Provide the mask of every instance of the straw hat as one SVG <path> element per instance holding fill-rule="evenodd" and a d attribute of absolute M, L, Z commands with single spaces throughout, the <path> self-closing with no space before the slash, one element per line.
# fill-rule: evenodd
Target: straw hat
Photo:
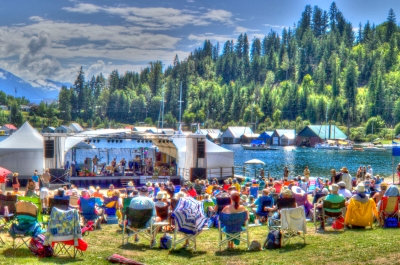
<path fill-rule="evenodd" d="M 361 192 L 359 193 L 365 192 L 365 186 L 363 184 L 359 184 L 357 187 L 357 192 Z"/>
<path fill-rule="evenodd" d="M 282 191 L 281 193 L 283 194 L 281 195 L 292 196 L 292 191 L 290 190 L 285 186 Z"/>
<path fill-rule="evenodd" d="M 305 191 L 299 187 L 297 186 L 293 186 L 292 185 L 291 190 L 295 195 L 299 195 L 303 196 L 305 193 Z"/>
<path fill-rule="evenodd" d="M 339 186 L 336 184 L 332 184 L 331 186 L 331 190 L 334 191 L 338 191 L 339 190 Z"/>
<path fill-rule="evenodd" d="M 336 184 L 340 187 L 346 187 L 346 183 L 343 181 L 341 181 Z"/>
<path fill-rule="evenodd" d="M 388 184 L 384 182 L 383 181 L 380 185 L 381 190 L 387 190 L 388 186 Z"/>
<path fill-rule="evenodd" d="M 146 183 L 147 188 L 148 187 L 152 186 L 152 183 L 150 181 Z"/>
<path fill-rule="evenodd" d="M 341 170 L 342 172 L 347 173 L 348 173 L 348 169 L 345 167 L 344 166 Z"/>
<path fill-rule="evenodd" d="M 131 181 L 129 181 L 127 185 L 130 186 L 134 186 L 133 182 Z"/>
<path fill-rule="evenodd" d="M 13 172 L 13 176 L 15 176 L 15 177 L 19 175 L 16 171 L 14 174 Z"/>
<path fill-rule="evenodd" d="M 181 198 L 186 197 L 186 194 L 184 192 L 180 191 L 179 192 L 175 194 L 175 196 L 177 199 Z"/>
<path fill-rule="evenodd" d="M 165 192 L 161 191 L 157 193 L 156 199 L 159 200 L 165 199 L 167 196 L 167 194 Z"/>

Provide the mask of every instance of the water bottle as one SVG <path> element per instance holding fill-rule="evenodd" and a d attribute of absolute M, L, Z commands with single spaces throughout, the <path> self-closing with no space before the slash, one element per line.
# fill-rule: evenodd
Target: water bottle
<path fill-rule="evenodd" d="M 9 214 L 8 206 L 4 206 L 4 215 L 6 216 L 10 215 Z"/>

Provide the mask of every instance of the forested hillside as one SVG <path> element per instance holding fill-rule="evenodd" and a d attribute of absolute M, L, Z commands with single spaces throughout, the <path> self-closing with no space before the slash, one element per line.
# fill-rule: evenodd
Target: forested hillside
<path fill-rule="evenodd" d="M 85 80 L 83 70 L 80 71 L 72 88 L 63 87 L 59 96 L 59 118 L 65 121 L 80 119 L 92 126 L 103 126 L 111 123 L 157 123 L 160 111 L 163 92 L 165 100 L 164 126 L 175 127 L 179 114 L 179 90 L 182 82 L 183 102 L 183 119 L 185 123 L 202 122 L 207 127 L 222 127 L 227 125 L 256 123 L 259 131 L 269 128 L 300 128 L 307 124 L 321 124 L 327 121 L 352 128 L 365 127 L 352 130 L 352 139 L 359 139 L 372 132 L 376 133 L 385 128 L 393 127 L 400 122 L 400 60 L 399 56 L 400 32 L 393 9 L 389 10 L 387 20 L 378 25 L 365 22 L 353 26 L 336 5 L 332 3 L 329 10 L 323 10 L 317 6 L 306 6 L 297 23 L 281 32 L 270 31 L 263 39 L 256 38 L 249 40 L 247 34 L 240 34 L 237 39 L 221 44 L 205 40 L 203 46 L 193 51 L 183 61 L 176 57 L 172 66 L 164 66 L 160 61 L 152 62 L 139 73 L 130 71 L 122 74 L 115 69 L 107 79 L 101 75 Z"/>

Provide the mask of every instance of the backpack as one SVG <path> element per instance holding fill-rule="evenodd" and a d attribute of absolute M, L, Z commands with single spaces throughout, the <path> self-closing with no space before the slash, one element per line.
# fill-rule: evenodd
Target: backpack
<path fill-rule="evenodd" d="M 268 234 L 267 238 L 264 243 L 264 248 L 269 249 L 274 249 L 281 248 L 281 232 L 278 230 L 271 230 Z"/>
<path fill-rule="evenodd" d="M 45 236 L 42 234 L 37 235 L 39 236 L 33 237 L 32 237 L 29 243 L 29 250 L 35 255 L 41 258 L 44 257 L 52 257 L 54 254 L 53 248 L 50 246 L 44 246 Z"/>

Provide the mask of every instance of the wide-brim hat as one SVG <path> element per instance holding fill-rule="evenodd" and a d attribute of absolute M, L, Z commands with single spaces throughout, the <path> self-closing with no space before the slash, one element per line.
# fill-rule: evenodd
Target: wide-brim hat
<path fill-rule="evenodd" d="M 147 182 L 146 185 L 148 187 L 152 186 L 152 183 L 151 182 Z"/>
<path fill-rule="evenodd" d="M 304 195 L 305 193 L 305 191 L 299 187 L 297 186 L 292 186 L 291 189 L 292 193 L 296 194 L 297 195 Z"/>
<path fill-rule="evenodd" d="M 359 193 L 365 192 L 365 186 L 361 184 L 360 183 L 357 187 L 357 192 L 361 192 Z"/>
<path fill-rule="evenodd" d="M 16 176 L 20 175 L 16 172 L 12 174 L 14 175 L 12 176 Z"/>
<path fill-rule="evenodd" d="M 345 167 L 344 167 L 340 170 L 347 173 L 348 173 L 348 169 Z"/>
<path fill-rule="evenodd" d="M 287 188 L 287 186 L 284 186 L 284 187 L 281 193 L 283 194 L 281 195 L 285 195 L 292 196 L 292 191 Z"/>
<path fill-rule="evenodd" d="M 380 184 L 381 190 L 383 186 L 385 188 L 387 189 L 388 185 L 386 182 L 383 182 Z"/>

